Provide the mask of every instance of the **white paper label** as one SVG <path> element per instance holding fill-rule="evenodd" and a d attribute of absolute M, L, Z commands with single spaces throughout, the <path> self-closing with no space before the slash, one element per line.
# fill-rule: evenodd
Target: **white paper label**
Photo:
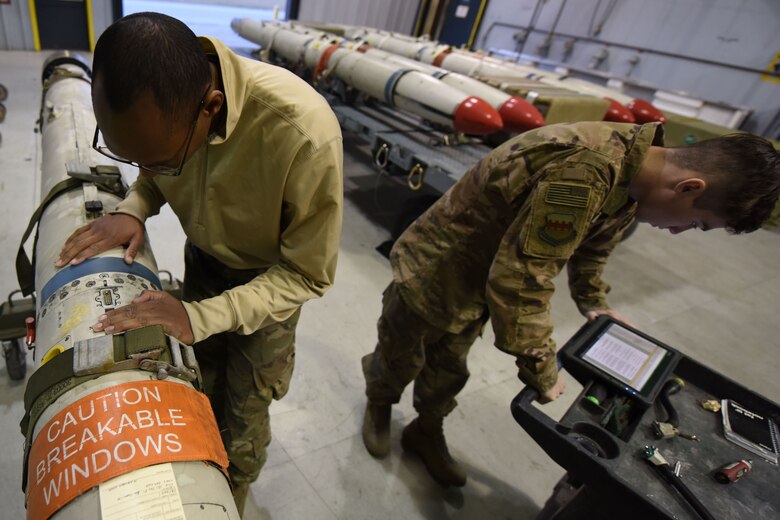
<path fill-rule="evenodd" d="M 134 520 L 140 518 L 147 520 L 186 520 L 173 469 L 171 463 L 166 463 L 143 468 L 111 479 L 99 485 L 101 516 L 103 520 Z"/>

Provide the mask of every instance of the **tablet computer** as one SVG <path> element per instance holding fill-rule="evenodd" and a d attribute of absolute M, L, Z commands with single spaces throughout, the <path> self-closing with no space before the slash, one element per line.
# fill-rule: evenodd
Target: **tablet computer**
<path fill-rule="evenodd" d="M 670 377 L 681 357 L 680 353 L 667 345 L 625 324 L 607 316 L 600 316 L 598 319 L 585 325 L 559 352 L 564 367 L 582 383 L 597 381 L 648 406 L 652 405 L 666 380 Z"/>

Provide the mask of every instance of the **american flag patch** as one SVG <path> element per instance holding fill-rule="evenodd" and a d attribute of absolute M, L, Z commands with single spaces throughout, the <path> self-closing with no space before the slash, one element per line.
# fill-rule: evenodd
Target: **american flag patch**
<path fill-rule="evenodd" d="M 582 208 L 587 207 L 591 188 L 586 186 L 562 183 L 550 183 L 545 198 L 545 202 L 551 204 Z"/>

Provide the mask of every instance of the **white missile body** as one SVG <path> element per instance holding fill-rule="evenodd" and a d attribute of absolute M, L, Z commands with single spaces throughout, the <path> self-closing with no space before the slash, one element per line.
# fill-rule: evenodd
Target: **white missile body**
<path fill-rule="evenodd" d="M 170 359 L 143 346 L 133 342 L 136 358 L 115 359 L 115 337 L 93 332 L 90 328 L 106 310 L 128 304 L 145 289 L 160 289 L 156 263 L 147 242 L 130 266 L 124 263 L 122 248 L 110 250 L 77 266 L 54 268 L 54 263 L 68 235 L 100 214 L 95 205 L 109 212 L 122 198 L 97 188 L 103 176 L 119 175 L 118 164 L 95 152 L 91 146 L 96 124 L 91 105 L 89 68 L 68 54 L 50 60 L 45 67 L 41 127 L 41 200 L 69 176 L 92 175 L 96 184 L 88 182 L 55 195 L 39 218 L 35 254 L 36 326 L 35 330 L 36 364 L 25 393 L 27 435 L 25 492 L 29 519 L 44 518 L 56 513 L 57 520 L 97 519 L 120 508 L 141 516 L 148 513 L 147 505 L 183 511 L 187 519 L 239 519 L 226 476 L 216 465 L 185 457 L 193 447 L 186 445 L 183 429 L 213 428 L 219 446 L 213 448 L 224 453 L 208 400 L 185 378 L 174 377 L 179 369 L 194 381 L 196 364 L 191 350 L 168 338 Z M 154 398 L 160 390 L 188 399 L 198 394 L 191 405 L 175 398 L 163 403 Z M 191 423 L 190 409 L 211 422 L 206 425 Z M 145 399 L 152 396 L 148 409 L 140 411 Z M 129 343 L 130 335 L 116 335 Z M 165 418 L 163 410 L 177 410 Z"/>
<path fill-rule="evenodd" d="M 337 78 L 352 87 L 374 98 L 438 124 L 453 127 L 457 130 L 471 134 L 488 134 L 501 129 L 503 124 L 499 113 L 486 102 L 478 97 L 469 95 L 424 73 L 392 63 L 374 59 L 364 54 L 339 45 L 340 39 L 319 31 L 299 32 L 282 25 L 237 18 L 231 25 L 236 33 L 245 38 L 273 51 L 288 61 L 294 63 L 301 62 L 314 72 L 315 80 L 324 75 Z"/>
<path fill-rule="evenodd" d="M 391 63 L 428 74 L 461 91 L 478 97 L 484 100 L 499 112 L 504 124 L 504 129 L 514 132 L 521 132 L 540 127 L 544 125 L 544 118 L 534 106 L 523 99 L 513 96 L 474 78 L 385 51 L 371 47 L 362 49 L 356 44 L 351 44 L 355 50 L 363 52 L 368 56 L 378 60 Z"/>
<path fill-rule="evenodd" d="M 596 97 L 608 99 L 613 102 L 607 117 L 611 121 L 628 121 L 626 112 L 619 104 L 625 105 L 632 114 L 631 119 L 641 123 L 656 121 L 665 122 L 664 114 L 648 102 L 628 96 L 619 91 L 580 79 L 527 65 L 504 61 L 491 57 L 456 49 L 427 40 L 412 40 L 401 35 L 364 28 L 350 28 L 344 32 L 350 38 L 358 38 L 378 48 L 472 77 L 492 77 L 530 79 Z"/>

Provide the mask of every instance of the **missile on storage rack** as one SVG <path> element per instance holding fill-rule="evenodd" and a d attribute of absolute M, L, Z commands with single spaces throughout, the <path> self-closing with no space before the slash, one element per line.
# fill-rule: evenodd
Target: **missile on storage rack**
<path fill-rule="evenodd" d="M 342 46 L 363 53 L 372 58 L 428 74 L 457 89 L 486 101 L 498 111 L 503 121 L 504 129 L 510 132 L 522 132 L 539 127 L 544 125 L 544 117 L 532 104 L 522 99 L 504 92 L 483 82 L 459 73 L 450 71 L 365 44 L 362 40 L 344 41 L 339 42 Z M 290 29 L 297 32 L 314 35 L 311 28 L 304 25 L 290 23 Z M 331 33 L 330 38 L 339 38 Z M 318 37 L 324 34 L 319 30 Z"/>
<path fill-rule="evenodd" d="M 487 102 L 498 111 L 503 121 L 504 129 L 510 132 L 524 132 L 544 125 L 544 116 L 530 103 L 521 98 L 508 94 L 483 82 L 459 73 L 453 72 L 388 52 L 358 43 L 345 43 L 344 47 L 349 47 L 377 60 L 395 64 L 406 68 L 419 71 L 432 76 L 449 85 L 454 87 L 463 92 L 479 97 Z"/>
<path fill-rule="evenodd" d="M 437 124 L 452 127 L 456 130 L 468 134 L 490 134 L 502 129 L 503 123 L 500 115 L 492 106 L 478 97 L 465 94 L 461 91 L 421 72 L 390 63 L 383 62 L 339 45 L 340 39 L 319 31 L 299 32 L 277 23 L 270 23 L 244 19 L 234 19 L 230 25 L 237 34 L 274 52 L 289 62 L 296 63 L 302 62 L 308 68 L 312 70 L 315 81 L 324 75 L 337 78 L 346 84 L 376 99 Z"/>
<path fill-rule="evenodd" d="M 123 185 L 118 164 L 95 152 L 91 146 L 96 126 L 90 96 L 91 69 L 80 58 L 67 52 L 53 55 L 44 64 L 42 109 L 40 119 L 42 157 L 40 186 L 44 209 L 33 216 L 38 225 L 34 272 L 23 253 L 17 259 L 17 269 L 24 294 L 36 290 L 36 318 L 28 333 L 28 342 L 34 342 L 36 365 L 25 390 L 25 414 L 21 429 L 26 438 L 23 485 L 30 520 L 55 516 L 59 520 L 115 518 L 119 511 L 139 518 L 166 511 L 168 517 L 239 519 L 226 474 L 227 458 L 208 399 L 195 388 L 200 378 L 193 351 L 165 334 L 160 326 L 147 327 L 112 336 L 93 332 L 90 327 L 106 311 L 129 303 L 143 291 L 161 289 L 155 261 L 147 242 L 130 265 L 124 262 L 122 248 L 113 249 L 78 265 L 55 269 L 54 262 L 67 237 L 76 229 L 112 209 L 121 199 Z"/>
<path fill-rule="evenodd" d="M 605 120 L 621 122 L 633 122 L 644 123 L 657 121 L 663 123 L 666 119 L 662 112 L 648 102 L 640 99 L 635 99 L 620 92 L 588 81 L 522 64 L 508 62 L 494 58 L 426 40 L 411 40 L 396 34 L 364 28 L 354 28 L 345 32 L 349 38 L 358 38 L 375 47 L 472 77 L 497 77 L 525 79 L 531 78 L 550 85 L 560 86 L 596 97 L 607 98 L 610 102 L 610 108 L 605 116 Z"/>
<path fill-rule="evenodd" d="M 461 50 L 452 50 L 448 48 L 434 48 L 433 52 L 421 54 L 423 60 L 428 60 L 432 63 L 440 63 L 440 67 L 477 77 L 514 77 L 520 79 L 528 78 L 553 86 L 565 88 L 580 93 L 609 100 L 610 105 L 603 119 L 607 121 L 632 123 L 636 122 L 643 123 L 655 121 L 665 122 L 665 118 L 659 110 L 646 101 L 635 99 L 616 90 L 601 86 L 591 82 L 526 65 L 507 62 Z"/>

